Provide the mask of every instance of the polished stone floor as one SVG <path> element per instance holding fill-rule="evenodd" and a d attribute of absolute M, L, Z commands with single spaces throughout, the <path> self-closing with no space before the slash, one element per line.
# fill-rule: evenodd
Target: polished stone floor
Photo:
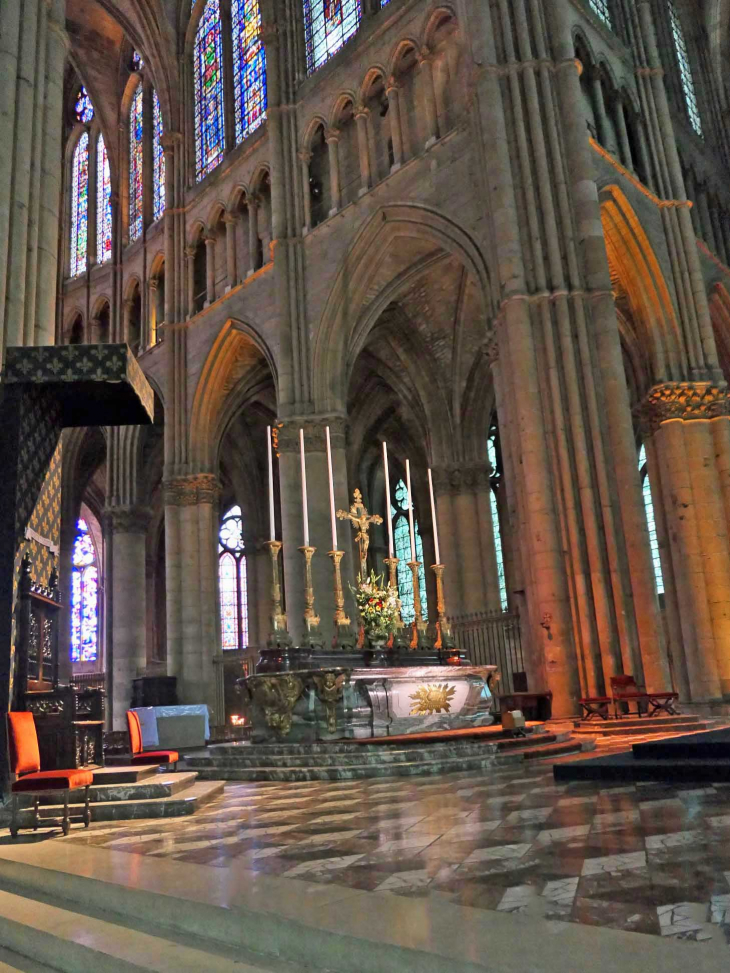
<path fill-rule="evenodd" d="M 730 944 L 730 785 L 683 788 L 654 784 L 604 787 L 583 783 L 555 786 L 549 765 L 536 765 L 527 769 L 431 778 L 292 784 L 228 784 L 224 796 L 190 818 L 98 825 L 60 840 L 223 869 L 233 864 L 295 881 L 338 885 L 385 895 L 439 897 L 463 906 L 705 942 L 713 939 Z"/>

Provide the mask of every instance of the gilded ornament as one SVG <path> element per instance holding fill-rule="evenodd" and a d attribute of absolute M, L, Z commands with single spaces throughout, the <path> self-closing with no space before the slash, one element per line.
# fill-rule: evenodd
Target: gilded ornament
<path fill-rule="evenodd" d="M 280 673 L 275 675 L 251 677 L 246 683 L 253 699 L 263 710 L 267 725 L 282 737 L 287 736 L 291 730 L 293 708 L 304 690 L 304 684 L 299 677 L 291 673 Z"/>
<path fill-rule="evenodd" d="M 445 683 L 424 685 L 420 687 L 408 697 L 414 702 L 409 715 L 432 715 L 443 712 L 450 713 L 451 701 L 456 693 L 456 688 Z"/>

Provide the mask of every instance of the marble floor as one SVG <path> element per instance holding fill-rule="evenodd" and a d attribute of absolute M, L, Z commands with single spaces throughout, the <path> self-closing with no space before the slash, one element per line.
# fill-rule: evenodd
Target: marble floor
<path fill-rule="evenodd" d="M 424 897 L 477 909 L 682 939 L 702 943 L 730 944 L 730 785 L 681 788 L 656 783 L 606 787 L 584 783 L 555 786 L 550 766 L 540 764 L 524 769 L 426 778 L 316 783 L 228 784 L 224 796 L 190 818 L 97 825 L 59 841 L 145 856 L 176 860 L 214 869 L 240 868 L 297 882 L 340 886 L 386 896 Z"/>

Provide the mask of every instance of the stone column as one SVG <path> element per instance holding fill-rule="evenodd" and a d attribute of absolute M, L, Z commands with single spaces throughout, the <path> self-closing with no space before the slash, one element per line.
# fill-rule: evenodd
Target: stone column
<path fill-rule="evenodd" d="M 403 140 L 400 113 L 399 86 L 395 79 L 391 77 L 387 83 L 386 90 L 389 102 L 389 115 L 391 127 L 391 134 L 394 162 L 392 167 L 392 171 L 399 169 L 403 162 Z"/>
<path fill-rule="evenodd" d="M 236 265 L 236 234 L 238 221 L 237 217 L 231 214 L 224 215 L 224 222 L 226 226 L 226 247 L 228 284 L 225 291 L 229 291 L 238 284 Z"/>
<path fill-rule="evenodd" d="M 438 139 L 439 134 L 433 71 L 433 55 L 425 48 L 420 54 L 418 59 L 424 106 L 426 127 L 426 147 L 428 147 Z"/>
<path fill-rule="evenodd" d="M 142 338 L 142 344 L 145 349 L 155 344 L 157 340 L 158 314 L 158 278 L 151 278 L 148 282 L 147 319 L 147 326 L 144 334 Z"/>
<path fill-rule="evenodd" d="M 186 247 L 185 252 L 187 263 L 187 315 L 190 319 L 195 313 L 195 265 L 196 247 Z"/>
<path fill-rule="evenodd" d="M 109 687 L 109 714 L 111 726 L 115 731 L 126 728 L 126 711 L 131 704 L 132 680 L 142 673 L 147 661 L 146 632 L 145 538 L 151 514 L 146 508 L 134 506 L 108 508 L 104 513 L 104 524 L 107 537 L 108 571 L 106 580 L 107 612 L 111 620 L 106 656 Z"/>
<path fill-rule="evenodd" d="M 632 155 L 625 115 L 625 106 L 622 98 L 617 96 L 614 103 L 614 118 L 618 135 L 622 162 L 626 168 L 633 172 L 635 167 Z"/>
<path fill-rule="evenodd" d="M 359 193 L 361 196 L 367 193 L 371 187 L 370 147 L 369 146 L 368 123 L 369 110 L 363 106 L 359 106 L 356 111 L 355 115 L 358 137 L 358 144 L 361 178 L 361 187 Z"/>
<path fill-rule="evenodd" d="M 598 139 L 602 146 L 610 152 L 615 148 L 610 137 L 610 127 L 605 106 L 601 77 L 599 72 L 595 71 L 591 74 L 591 83 Z"/>
<path fill-rule="evenodd" d="M 329 162 L 330 180 L 331 206 L 329 214 L 331 216 L 335 215 L 341 207 L 341 193 L 340 178 L 339 155 L 339 130 L 333 129 L 329 129 L 326 136 L 326 140 L 329 151 Z"/>
<path fill-rule="evenodd" d="M 708 196 L 706 186 L 699 190 L 697 200 L 703 239 L 712 252 L 716 252 L 716 245 L 714 237 L 713 229 L 708 200 Z"/>
<path fill-rule="evenodd" d="M 102 323 L 99 317 L 94 317 L 89 320 L 88 337 L 89 343 L 94 344 L 101 343 L 103 339 Z"/>
<path fill-rule="evenodd" d="M 310 152 L 300 152 L 298 156 L 301 166 L 302 193 L 304 214 L 304 224 L 301 232 L 306 235 L 311 229 L 312 223 L 311 208 L 310 177 L 310 165 L 312 156 Z"/>
<path fill-rule="evenodd" d="M 216 237 L 212 236 L 207 236 L 204 241 L 206 248 L 206 264 L 207 286 L 207 295 L 206 306 L 214 303 L 216 298 L 215 291 L 215 279 L 216 275 L 215 260 Z"/>
<path fill-rule="evenodd" d="M 251 194 L 248 199 L 249 227 L 249 243 L 250 265 L 248 276 L 253 275 L 258 268 L 259 233 L 258 226 L 258 198 L 256 194 Z"/>

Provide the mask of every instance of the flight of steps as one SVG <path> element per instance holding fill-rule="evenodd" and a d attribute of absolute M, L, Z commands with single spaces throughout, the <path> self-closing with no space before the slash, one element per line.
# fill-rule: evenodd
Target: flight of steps
<path fill-rule="evenodd" d="M 195 771 L 169 773 L 162 771 L 156 766 L 145 765 L 137 767 L 107 767 L 94 770 L 94 780 L 90 790 L 91 821 L 102 822 L 152 818 L 174 817 L 193 814 L 201 807 L 222 794 L 225 782 L 219 778 L 202 780 Z M 62 805 L 58 804 L 58 795 L 50 794 L 40 799 L 41 827 L 43 817 L 58 818 L 62 813 Z M 32 816 L 30 795 L 21 795 L 21 828 L 28 827 Z M 69 802 L 72 808 L 72 815 L 79 814 L 84 798 L 82 789 L 70 792 Z"/>
<path fill-rule="evenodd" d="M 715 719 L 703 719 L 696 715 L 680 715 L 675 716 L 649 717 L 624 717 L 620 719 L 602 720 L 595 719 L 576 721 L 572 732 L 578 736 L 618 737 L 623 736 L 647 736 L 669 733 L 679 735 L 712 728 L 720 722 Z"/>
<path fill-rule="evenodd" d="M 550 759 L 594 749 L 593 740 L 574 738 L 570 731 L 559 733 L 533 732 L 524 738 L 512 738 L 500 734 L 484 739 L 462 739 L 444 742 L 403 744 L 338 742 L 313 744 L 261 744 L 239 743 L 217 745 L 185 755 L 185 766 L 197 773 L 202 780 L 214 779 L 232 781 L 267 782 L 344 780 L 476 771 L 503 765 L 515 765 L 525 761 Z"/>

